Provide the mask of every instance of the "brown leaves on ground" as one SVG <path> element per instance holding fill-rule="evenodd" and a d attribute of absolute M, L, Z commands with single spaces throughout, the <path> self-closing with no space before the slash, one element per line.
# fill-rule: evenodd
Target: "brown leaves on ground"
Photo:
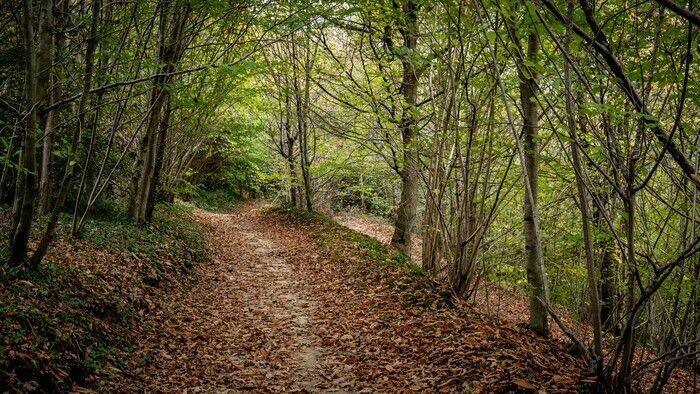
<path fill-rule="evenodd" d="M 197 229 L 186 213 L 163 209 L 159 212 L 156 226 L 167 227 L 168 231 L 152 227 L 136 229 L 129 224 L 117 222 L 106 222 L 96 225 L 91 222 L 82 239 L 73 239 L 65 234 L 66 224 L 59 224 L 58 238 L 37 270 L 11 270 L 0 266 L 0 392 L 76 392 L 91 391 L 87 387 L 98 388 L 103 382 L 121 374 L 119 369 L 123 351 L 129 349 L 140 330 L 139 324 L 145 317 L 161 309 L 160 302 L 171 291 L 186 284 L 194 260 L 192 251 L 198 249 L 188 247 L 183 234 L 189 231 L 196 233 Z M 156 243 L 150 244 L 143 234 L 155 234 Z M 0 233 L 7 233 L 9 220 L 0 225 Z"/>
<path fill-rule="evenodd" d="M 526 391 L 568 392 L 580 388 L 581 364 L 569 354 L 563 342 L 550 343 L 514 325 L 498 326 L 485 317 L 453 303 L 431 280 L 393 265 L 394 254 L 381 250 L 366 251 L 358 243 L 363 236 L 318 217 L 300 217 L 294 212 L 261 210 L 250 204 L 243 204 L 232 215 L 199 213 L 198 218 L 205 226 L 211 238 L 212 261 L 201 266 L 198 282 L 189 290 L 172 295 L 172 303 L 154 316 L 153 329 L 139 341 L 140 349 L 134 353 L 127 379 L 114 384 L 116 391 L 130 391 L 138 387 L 150 391 L 172 392 L 187 389 L 192 392 L 251 391 L 258 392 L 465 392 L 495 392 Z"/>
<path fill-rule="evenodd" d="M 108 252 L 84 241 L 57 242 L 49 258 L 71 268 L 65 276 L 48 275 L 43 282 L 31 278 L 12 282 L 28 291 L 0 286 L 0 297 L 16 306 L 5 311 L 9 329 L 23 323 L 18 314 L 37 309 L 37 322 L 67 313 L 86 317 L 82 325 L 68 321 L 48 328 L 69 342 L 46 342 L 31 324 L 22 346 L 11 346 L 11 365 L 23 361 L 24 371 L 15 368 L 11 373 L 15 389 L 22 391 L 52 387 L 90 393 L 79 385 L 115 392 L 397 392 L 569 392 L 585 390 L 590 382 L 579 359 L 570 355 L 568 342 L 557 336 L 550 340 L 535 336 L 521 325 L 524 314 L 523 297 L 485 285 L 489 293 L 475 304 L 454 299 L 448 291 L 374 240 L 319 216 L 277 209 L 264 209 L 249 203 L 240 205 L 231 215 L 199 212 L 195 215 L 209 239 L 209 259 L 199 265 L 194 280 L 187 280 L 188 264 L 179 253 L 187 249 L 180 239 L 163 238 L 178 245 L 156 248 L 157 264 L 124 249 Z M 92 370 L 86 347 L 106 346 L 126 341 L 134 351 L 119 359 L 101 357 L 102 370 Z M 112 307 L 134 310 L 142 326 L 117 322 L 125 315 Z M 489 313 L 497 299 L 502 319 Z M 43 347 L 31 347 L 34 334 Z M 59 304 L 68 299 L 75 307 Z M 94 339 L 100 333 L 111 338 Z M 117 298 L 119 305 L 109 303 Z"/>
<path fill-rule="evenodd" d="M 528 299 L 522 294 L 482 279 L 477 289 L 469 300 L 454 301 L 460 304 L 459 308 L 478 314 L 482 320 L 489 321 L 502 332 L 513 331 L 522 333 L 522 328 L 527 326 L 529 315 Z M 382 219 L 364 214 L 352 212 L 342 212 L 334 215 L 334 220 L 346 227 L 375 239 L 388 247 L 394 227 Z M 695 384 L 693 373 L 676 367 L 664 388 L 664 392 L 682 393 L 691 392 Z M 570 373 L 559 373 L 551 371 L 552 387 L 562 388 L 569 387 L 585 388 L 587 384 L 595 383 L 595 378 L 588 376 L 576 376 Z M 588 323 L 573 319 L 565 308 L 557 307 L 559 317 L 578 338 L 590 344 L 592 332 Z M 566 352 L 571 348 L 569 340 L 559 327 L 551 321 L 552 346 Z M 652 367 L 645 370 L 637 379 L 636 384 L 641 391 L 648 391 L 652 386 L 655 377 L 656 369 Z M 509 390 L 524 391 L 538 390 L 543 386 L 533 385 L 531 380 L 517 378 L 510 381 L 511 385 Z M 656 360 L 658 356 L 641 346 L 635 357 L 635 365 L 640 365 L 651 360 Z M 604 349 L 607 359 L 614 349 L 616 337 L 605 336 Z M 414 233 L 412 250 L 421 252 L 422 239 Z M 556 353 L 551 356 L 561 358 L 563 363 L 570 357 Z M 420 265 L 420 255 L 413 255 L 413 261 Z M 486 386 L 487 391 L 499 389 Z M 525 342 L 522 346 L 529 346 L 530 342 Z M 532 354 L 538 355 L 540 348 Z M 583 368 L 582 364 L 577 360 L 578 366 Z M 536 375 L 536 370 L 528 372 Z M 550 372 L 544 371 L 545 376 Z M 581 384 L 575 385 L 578 380 Z"/>
<path fill-rule="evenodd" d="M 201 265 L 197 284 L 190 289 L 173 295 L 173 302 L 156 316 L 153 330 L 139 341 L 143 346 L 134 354 L 129 382 L 118 382 L 116 390 L 129 391 L 146 387 L 148 391 L 173 392 L 187 388 L 193 392 L 219 392 L 229 390 L 301 391 L 326 385 L 317 372 L 318 342 L 309 325 L 314 308 L 312 300 L 307 298 L 304 279 L 296 269 L 297 252 L 304 244 L 289 248 L 284 240 L 284 231 L 259 221 L 256 212 L 248 204 L 231 215 L 200 212 L 197 217 L 206 227 L 211 239 L 211 261 Z"/>

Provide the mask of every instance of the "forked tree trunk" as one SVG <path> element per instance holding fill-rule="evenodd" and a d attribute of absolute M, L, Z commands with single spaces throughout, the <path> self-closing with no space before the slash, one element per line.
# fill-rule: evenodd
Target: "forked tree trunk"
<path fill-rule="evenodd" d="M 155 79 L 151 94 L 149 116 L 145 133 L 142 139 L 136 169 L 138 175 L 133 178 L 132 195 L 130 204 L 132 219 L 137 225 L 149 222 L 149 202 L 156 191 L 157 186 L 153 180 L 159 178 L 157 163 L 158 145 L 165 143 L 166 130 L 160 130 L 163 108 L 168 94 L 166 90 L 172 79 L 171 75 L 184 52 L 184 34 L 186 22 L 191 10 L 190 4 L 175 4 L 170 7 L 163 1 L 161 6 L 159 58 L 164 64 L 159 71 L 161 76 Z"/>

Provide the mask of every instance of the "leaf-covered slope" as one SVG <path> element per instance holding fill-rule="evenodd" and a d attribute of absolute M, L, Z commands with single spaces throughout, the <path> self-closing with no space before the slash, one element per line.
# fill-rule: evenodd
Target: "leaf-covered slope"
<path fill-rule="evenodd" d="M 141 328 L 145 316 L 157 309 L 166 291 L 185 283 L 195 264 L 205 256 L 204 243 L 200 228 L 190 219 L 190 214 L 176 207 L 160 210 L 152 226 L 135 228 L 125 220 L 95 220 L 88 223 L 83 239 L 75 240 L 64 234 L 60 236 L 37 271 L 0 269 L 0 388 L 23 392 L 37 390 L 50 392 L 75 390 L 82 386 L 97 387 L 121 373 L 124 352 L 129 352 L 133 346 L 132 339 Z"/>
<path fill-rule="evenodd" d="M 278 211 L 276 217 L 293 225 L 318 245 L 322 253 L 330 258 L 325 261 L 302 259 L 302 268 L 307 276 L 316 279 L 316 294 L 321 301 L 317 318 L 321 326 L 326 326 L 322 340 L 336 365 L 351 365 L 360 386 L 382 391 L 505 392 L 509 391 L 545 389 L 550 393 L 583 390 L 587 385 L 582 363 L 570 354 L 565 343 L 543 339 L 515 324 L 498 323 L 453 299 L 448 291 L 430 279 L 416 266 L 397 253 L 388 250 L 376 240 L 319 216 Z"/>

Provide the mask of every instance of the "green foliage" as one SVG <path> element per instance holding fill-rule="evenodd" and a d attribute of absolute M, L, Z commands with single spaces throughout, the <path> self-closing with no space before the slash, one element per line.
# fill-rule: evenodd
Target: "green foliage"
<path fill-rule="evenodd" d="M 189 196 L 191 202 L 199 208 L 209 211 L 225 213 L 232 211 L 235 205 L 239 200 L 240 196 L 235 196 L 224 190 L 204 190 L 200 188 L 191 194 Z"/>
<path fill-rule="evenodd" d="M 87 222 L 83 234 L 84 239 L 98 247 L 111 253 L 118 254 L 126 252 L 145 257 L 158 267 L 162 266 L 162 261 L 172 258 L 193 263 L 199 261 L 205 256 L 203 236 L 197 227 L 193 226 L 187 215 L 186 208 L 176 204 L 159 204 L 155 212 L 153 221 L 150 225 L 134 226 L 128 216 L 124 214 L 99 217 Z"/>

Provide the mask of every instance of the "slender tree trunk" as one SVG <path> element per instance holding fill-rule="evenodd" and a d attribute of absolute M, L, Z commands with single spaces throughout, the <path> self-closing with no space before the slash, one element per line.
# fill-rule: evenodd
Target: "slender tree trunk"
<path fill-rule="evenodd" d="M 401 194 L 395 222 L 395 227 L 390 244 L 395 247 L 410 257 L 411 255 L 411 236 L 417 207 L 418 195 L 419 178 L 417 169 L 418 155 L 417 147 L 414 146 L 414 138 L 413 131 L 407 131 L 412 125 L 404 125 L 403 142 L 404 163 L 401 173 Z"/>
<path fill-rule="evenodd" d="M 167 93 L 166 89 L 171 80 L 167 75 L 173 72 L 184 52 L 184 35 L 185 25 L 191 9 L 189 3 L 183 6 L 177 3 L 174 7 L 169 7 L 163 1 L 161 8 L 159 58 L 164 64 L 160 71 L 164 76 L 155 79 L 151 94 L 151 106 L 145 134 L 142 140 L 137 166 L 138 176 L 133 179 L 131 206 L 131 213 L 134 223 L 141 224 L 149 222 L 148 205 L 152 194 L 156 192 L 153 188 L 154 179 L 158 177 L 157 173 L 156 158 L 159 144 L 166 141 L 160 141 L 159 134 L 162 112 Z M 167 135 L 167 130 L 161 130 L 162 134 Z M 172 11 L 172 16 L 168 15 Z"/>
<path fill-rule="evenodd" d="M 60 38 L 53 32 L 53 28 L 61 29 L 54 21 L 53 14 L 54 0 L 42 0 L 40 15 L 40 22 L 37 64 L 39 75 L 39 79 L 37 87 L 37 95 L 39 100 L 48 100 L 46 104 L 52 104 L 60 99 L 59 80 L 52 67 L 52 61 L 59 58 L 58 50 Z M 57 123 L 57 109 L 46 112 L 43 121 L 44 133 L 41 160 L 39 190 L 40 195 L 39 208 L 39 214 L 43 215 L 49 212 L 51 199 L 50 168 L 52 159 L 54 127 Z"/>
<path fill-rule="evenodd" d="M 536 100 L 537 88 L 537 75 L 535 69 L 526 66 L 523 61 L 519 66 L 521 103 L 523 110 L 523 143 L 525 167 L 524 171 L 529 186 L 526 190 L 524 201 L 524 229 L 526 269 L 528 282 L 530 286 L 530 316 L 529 323 L 532 330 L 541 335 L 547 335 L 549 330 L 548 323 L 548 312 L 543 303 L 548 302 L 549 297 L 538 226 L 538 176 L 539 154 L 538 125 L 538 109 Z M 532 62 L 536 62 L 539 49 L 539 43 L 537 33 L 533 31 L 528 34 L 527 59 Z"/>
<path fill-rule="evenodd" d="M 580 202 L 580 206 L 584 244 L 589 292 L 590 312 L 592 319 L 592 327 L 594 339 L 594 353 L 592 358 L 594 363 L 595 373 L 599 380 L 599 385 L 604 384 L 603 363 L 601 314 L 598 290 L 597 269 L 595 261 L 589 204 L 589 199 L 584 181 L 582 175 L 583 168 L 576 143 L 577 139 L 575 132 L 573 132 L 571 146 L 573 159 L 577 180 L 577 188 Z"/>
<path fill-rule="evenodd" d="M 145 188 L 150 188 L 155 151 L 156 135 L 157 126 L 160 120 L 160 115 L 162 104 L 162 97 L 163 91 L 155 86 L 151 93 L 149 114 L 145 133 L 141 140 L 138 158 L 136 162 L 135 175 L 133 179 L 133 190 L 130 204 L 131 208 L 132 220 L 137 224 L 141 224 L 145 222 L 145 203 L 147 200 L 148 190 Z M 157 85 L 161 82 L 153 82 Z"/>
<path fill-rule="evenodd" d="M 606 331 L 613 331 L 613 334 L 619 335 L 619 323 L 616 309 L 618 294 L 616 287 L 616 279 L 617 265 L 614 254 L 614 239 L 610 237 L 597 241 L 597 247 L 599 255 L 600 286 L 601 314 L 601 320 L 602 328 Z M 605 192 L 595 193 L 595 197 L 601 206 L 594 205 L 593 216 L 593 223 L 599 232 L 604 233 L 606 229 L 606 225 L 604 216 L 606 208 L 610 203 L 610 195 Z"/>
<path fill-rule="evenodd" d="M 430 188 L 427 193 L 425 210 L 423 222 L 424 231 L 422 255 L 422 267 L 429 273 L 434 275 L 437 274 L 439 263 L 442 257 L 442 232 L 440 226 L 440 198 L 437 192 L 443 177 L 443 165 L 442 161 L 443 151 L 443 142 L 436 142 L 436 147 L 433 153 L 433 162 L 430 169 L 428 184 Z"/>
<path fill-rule="evenodd" d="M 13 196 L 11 194 L 12 189 L 11 185 L 12 181 L 7 181 L 13 177 L 10 175 L 14 172 L 9 164 L 3 164 L 2 174 L 0 177 L 0 202 L 10 204 L 12 203 Z M 18 122 L 16 121 L 12 132 L 4 159 L 4 163 L 9 163 L 15 148 L 15 142 L 19 135 Z"/>
<path fill-rule="evenodd" d="M 291 100 L 289 94 L 285 92 L 285 111 L 283 127 L 283 135 L 286 153 L 284 155 L 288 164 L 290 183 L 290 203 L 296 207 L 300 207 L 301 203 L 300 195 L 298 185 L 298 179 L 296 171 L 295 157 L 295 150 L 296 136 L 292 133 L 291 117 L 292 113 L 291 106 Z"/>
<path fill-rule="evenodd" d="M 97 30 L 101 6 L 101 0 L 94 0 L 92 3 L 92 16 L 90 30 L 90 35 L 87 41 L 86 49 L 85 62 L 86 63 L 81 96 L 78 107 L 78 124 L 73 134 L 64 173 L 50 217 L 38 246 L 30 260 L 30 265 L 36 267 L 42 260 L 46 252 L 53 237 L 58 221 L 59 214 L 64 204 L 68 194 L 73 176 L 81 139 L 82 130 L 85 123 L 85 114 L 87 110 L 87 103 L 90 90 L 92 86 L 95 50 L 97 45 Z"/>
<path fill-rule="evenodd" d="M 405 106 L 401 117 L 400 128 L 402 138 L 403 158 L 403 166 L 401 172 L 401 195 L 395 222 L 395 228 L 390 244 L 411 257 L 411 236 L 417 208 L 419 180 L 418 167 L 418 146 L 415 115 L 417 99 L 418 79 L 419 74 L 414 63 L 415 59 L 411 56 L 417 48 L 418 30 L 417 12 L 419 6 L 413 0 L 407 0 L 403 6 L 401 18 L 400 29 L 403 39 L 403 46 L 409 52 L 402 57 L 402 75 L 401 92 Z"/>
<path fill-rule="evenodd" d="M 627 296 L 626 303 L 627 317 L 626 328 L 629 332 L 624 338 L 622 358 L 617 375 L 616 387 L 623 390 L 627 393 L 631 393 L 632 383 L 630 378 L 636 345 L 635 341 L 636 321 L 638 313 L 635 309 L 636 300 L 635 293 L 635 279 L 634 272 L 636 259 L 634 242 L 636 197 L 633 190 L 634 172 L 634 163 L 629 167 L 627 194 L 625 200 L 626 218 L 625 222 L 626 238 L 627 245 L 626 249 L 627 277 Z"/>
<path fill-rule="evenodd" d="M 42 150 L 40 178 L 39 189 L 40 198 L 39 211 L 40 215 L 46 214 L 50 209 L 51 196 L 52 192 L 51 183 L 51 165 L 53 156 L 54 142 L 54 127 L 56 123 L 57 114 L 57 110 L 50 110 L 46 117 Z M 56 101 L 57 97 L 56 93 L 52 92 L 52 103 Z"/>
<path fill-rule="evenodd" d="M 572 91 L 571 68 L 570 64 L 565 60 L 564 65 L 564 79 L 567 119 L 568 126 L 571 139 L 570 146 L 577 187 L 579 198 L 587 273 L 589 298 L 592 321 L 592 326 L 594 342 L 593 367 L 598 379 L 598 391 L 601 391 L 604 380 L 601 318 L 598 291 L 597 270 L 594 253 L 594 242 L 591 227 L 591 219 L 589 197 L 584 178 L 584 168 L 580 155 L 576 116 L 576 108 Z M 574 0 L 568 0 L 568 24 L 564 47 L 565 52 L 569 52 L 571 36 L 571 24 L 574 7 Z"/>
<path fill-rule="evenodd" d="M 362 173 L 359 174 L 360 194 L 360 208 L 362 212 L 366 212 L 367 208 L 365 199 L 364 182 L 364 178 Z"/>
<path fill-rule="evenodd" d="M 301 168 L 304 187 L 305 205 L 307 211 L 313 211 L 313 193 L 311 185 L 310 172 L 309 166 L 308 151 L 308 133 L 306 129 L 301 133 L 300 144 L 300 148 L 301 152 L 300 156 L 301 160 Z"/>
<path fill-rule="evenodd" d="M 286 143 L 287 159 L 290 176 L 290 203 L 296 207 L 298 207 L 301 205 L 301 201 L 299 193 L 298 182 L 298 177 L 296 171 L 296 166 L 294 158 L 294 151 L 295 139 L 289 136 L 288 135 Z"/>
<path fill-rule="evenodd" d="M 36 106 L 37 96 L 36 51 L 34 43 L 34 27 L 32 23 L 33 11 L 33 0 L 24 0 L 22 4 L 21 29 L 26 53 L 25 76 L 24 92 L 27 112 L 24 117 L 21 157 L 20 162 L 22 167 L 18 172 L 13 208 L 13 231 L 10 243 L 10 250 L 9 265 L 17 265 L 23 262 L 27 255 L 28 243 L 34 213 L 35 187 L 35 174 L 36 168 L 35 155 L 37 116 Z"/>
<path fill-rule="evenodd" d="M 41 0 L 39 4 L 39 24 L 37 33 L 38 41 L 36 58 L 37 76 L 37 99 L 45 104 L 49 96 L 49 87 L 51 80 L 54 41 L 53 28 L 54 21 L 53 18 L 53 0 Z M 37 114 L 41 117 L 41 113 Z"/>
<path fill-rule="evenodd" d="M 304 69 L 305 73 L 304 90 L 304 106 L 303 111 L 304 115 L 303 122 L 303 141 L 302 160 L 304 167 L 304 183 L 306 199 L 306 207 L 308 211 L 313 211 L 313 191 L 311 183 L 311 176 L 310 169 L 311 163 L 309 157 L 309 144 L 308 140 L 309 136 L 309 116 L 310 94 L 310 85 L 312 61 L 310 55 L 311 55 L 310 40 L 307 39 L 306 57 L 306 61 Z"/>
<path fill-rule="evenodd" d="M 308 153 L 308 113 L 310 82 L 310 69 L 311 65 L 310 52 L 310 48 L 305 47 L 304 72 L 304 83 L 303 92 L 300 86 L 297 74 L 297 44 L 292 42 L 293 82 L 293 87 L 295 95 L 297 122 L 297 135 L 299 136 L 300 158 L 300 166 L 304 190 L 304 198 L 307 211 L 313 211 L 312 195 Z M 309 44 L 308 39 L 306 44 Z"/>
<path fill-rule="evenodd" d="M 146 221 L 150 222 L 152 220 L 153 214 L 157 200 L 158 188 L 160 182 L 161 172 L 164 160 L 167 134 L 169 129 L 172 112 L 170 97 L 169 93 L 165 91 L 165 107 L 159 128 L 158 143 L 155 161 L 155 170 L 151 186 L 152 192 L 149 197 L 146 213 Z"/>

